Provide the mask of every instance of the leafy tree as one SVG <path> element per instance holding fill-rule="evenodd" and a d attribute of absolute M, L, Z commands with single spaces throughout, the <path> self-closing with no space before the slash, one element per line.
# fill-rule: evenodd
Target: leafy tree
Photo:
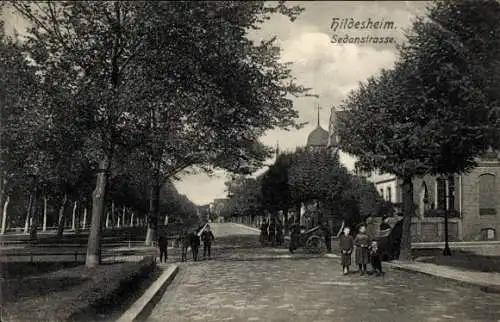
<path fill-rule="evenodd" d="M 36 148 L 37 141 L 40 128 L 44 126 L 46 120 L 44 116 L 44 107 L 41 103 L 42 92 L 40 88 L 40 80 L 36 73 L 36 68 L 28 63 L 22 54 L 22 46 L 12 38 L 6 36 L 3 27 L 3 23 L 0 23 L 0 98 L 2 102 L 2 111 L 0 115 L 0 205 L 3 205 L 7 195 L 14 192 L 15 185 L 24 186 L 31 196 L 30 200 L 36 199 L 36 182 L 35 178 L 38 174 L 38 169 L 42 164 L 42 157 Z M 28 221 L 36 207 L 36 202 L 31 202 L 27 212 Z M 1 222 L 7 222 L 6 213 L 5 212 Z"/>
<path fill-rule="evenodd" d="M 257 215 L 263 215 L 263 203 L 261 189 L 261 183 L 259 179 L 244 177 L 246 176 L 240 176 L 227 183 L 230 200 L 226 209 L 227 213 L 226 216 L 236 214 L 243 216 L 250 216 L 253 218 Z"/>
<path fill-rule="evenodd" d="M 288 211 L 292 205 L 293 207 L 291 196 L 291 191 L 289 183 L 289 177 L 288 173 L 294 157 L 291 153 L 279 154 L 276 162 L 261 176 L 261 190 L 263 207 L 274 214 L 281 210 L 284 212 L 285 218 L 285 226 L 288 227 Z"/>
<path fill-rule="evenodd" d="M 222 166 L 232 171 L 241 171 L 264 158 L 267 149 L 259 148 L 257 138 L 267 130 L 276 126 L 285 127 L 294 126 L 297 115 L 287 94 L 302 94 L 305 89 L 292 83 L 288 66 L 278 62 L 279 49 L 272 41 L 255 44 L 246 38 L 247 29 L 258 27 L 271 14 L 280 12 L 293 18 L 302 10 L 295 8 L 288 8 L 282 3 L 274 7 L 267 7 L 263 2 L 233 3 L 204 2 L 196 4 L 185 2 L 168 3 L 140 2 L 48 2 L 43 4 L 17 1 L 12 4 L 32 24 L 26 48 L 46 76 L 50 75 L 53 85 L 69 89 L 73 97 L 71 106 L 89 127 L 85 138 L 93 161 L 98 164 L 96 183 L 93 199 L 92 226 L 88 247 L 87 266 L 93 266 L 99 263 L 100 226 L 109 171 L 120 145 L 132 147 L 142 143 L 152 165 L 150 227 L 152 237 L 158 216 L 158 199 L 161 176 L 168 177 L 193 164 Z"/>
<path fill-rule="evenodd" d="M 305 88 L 293 84 L 288 66 L 279 62 L 279 49 L 274 43 L 274 39 L 256 44 L 247 38 L 248 29 L 256 29 L 273 13 L 283 13 L 293 20 L 301 11 L 298 7 L 288 8 L 282 3 L 271 8 L 262 2 L 245 3 L 239 2 L 229 3 L 209 2 L 193 3 L 189 2 L 175 3 L 161 2 L 152 4 L 153 28 L 147 41 L 147 49 L 140 55 L 146 67 L 154 63 L 154 68 L 143 68 L 135 75 L 143 80 L 156 79 L 163 85 L 136 89 L 141 97 L 147 97 L 151 110 L 151 123 L 148 139 L 152 159 L 153 179 L 152 194 L 158 195 L 158 183 L 187 167 L 195 165 L 207 170 L 216 167 L 223 168 L 231 172 L 248 174 L 260 167 L 271 151 L 257 140 L 266 131 L 275 127 L 298 126 L 295 122 L 297 115 L 287 94 L 298 95 L 304 93 Z M 157 198 L 155 196 L 151 212 L 150 236 L 154 235 L 155 218 Z"/>
<path fill-rule="evenodd" d="M 401 58 L 391 71 L 384 70 L 378 78 L 372 77 L 349 96 L 343 106 L 347 111 L 339 127 L 340 145 L 343 150 L 358 157 L 358 164 L 365 170 L 378 170 L 395 174 L 403 180 L 403 203 L 404 215 L 401 254 L 402 259 L 411 259 L 411 241 L 410 228 L 414 205 L 412 198 L 412 178 L 426 174 L 435 175 L 461 173 L 475 166 L 475 157 L 482 153 L 490 143 L 491 132 L 488 126 L 488 115 L 490 104 L 487 93 L 483 90 L 474 72 L 469 69 L 484 47 L 473 49 L 474 39 L 488 37 L 486 30 L 497 31 L 499 22 L 488 13 L 489 20 L 482 18 L 486 11 L 495 10 L 499 12 L 499 5 L 489 1 L 480 2 L 464 1 L 453 2 L 443 1 L 430 8 L 427 15 L 431 20 L 418 19 L 408 35 L 408 42 L 401 50 Z M 472 33 L 478 36 L 472 40 L 465 38 Z M 476 49 L 481 50 L 473 54 L 468 54 Z"/>

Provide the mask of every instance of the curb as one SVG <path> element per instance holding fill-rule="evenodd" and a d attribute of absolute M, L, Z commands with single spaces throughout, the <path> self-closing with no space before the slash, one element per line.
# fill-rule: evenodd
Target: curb
<path fill-rule="evenodd" d="M 175 277 L 179 270 L 179 266 L 172 263 L 161 275 L 145 292 L 131 307 L 129 307 L 125 313 L 116 321 L 121 322 L 142 321 L 146 319 L 149 315 L 154 306 L 163 294 Z"/>
<path fill-rule="evenodd" d="M 478 281 L 466 280 L 461 280 L 450 276 L 446 276 L 437 274 L 433 274 L 433 273 L 413 268 L 405 267 L 394 263 L 388 262 L 384 262 L 389 266 L 397 270 L 411 273 L 416 274 L 421 274 L 434 277 L 443 279 L 453 281 L 459 284 L 459 285 L 477 287 L 482 291 L 488 293 L 500 294 L 500 285 L 491 284 Z"/>

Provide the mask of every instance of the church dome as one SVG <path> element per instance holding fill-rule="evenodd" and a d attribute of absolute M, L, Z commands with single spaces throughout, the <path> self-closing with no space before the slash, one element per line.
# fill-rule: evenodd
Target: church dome
<path fill-rule="evenodd" d="M 329 139 L 329 135 L 328 131 L 325 130 L 321 127 L 319 126 L 311 132 L 308 137 L 307 142 L 307 146 L 322 146 L 326 147 L 328 144 Z"/>

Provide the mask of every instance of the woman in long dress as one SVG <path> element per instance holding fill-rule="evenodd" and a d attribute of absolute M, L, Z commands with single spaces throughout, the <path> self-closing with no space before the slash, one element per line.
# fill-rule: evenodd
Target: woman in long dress
<path fill-rule="evenodd" d="M 367 269 L 367 265 L 369 261 L 369 253 L 370 239 L 366 232 L 366 226 L 362 225 L 359 229 L 359 231 L 354 240 L 354 243 L 356 247 L 355 253 L 355 257 L 356 263 L 359 267 L 360 275 L 364 275 Z"/>

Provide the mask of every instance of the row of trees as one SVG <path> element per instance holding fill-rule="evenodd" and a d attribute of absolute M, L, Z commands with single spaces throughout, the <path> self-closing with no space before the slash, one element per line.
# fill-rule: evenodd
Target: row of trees
<path fill-rule="evenodd" d="M 320 151 L 310 151 L 298 148 L 295 152 L 280 154 L 274 164 L 263 174 L 256 178 L 239 177 L 227 183 L 230 197 L 223 212 L 224 217 L 236 214 L 248 216 L 257 216 L 269 213 L 275 215 L 281 210 L 284 214 L 287 222 L 289 210 L 300 213 L 301 204 L 309 204 L 313 202 L 319 202 L 323 211 L 323 218 L 335 218 L 339 221 L 345 220 L 349 225 L 355 225 L 371 215 L 377 216 L 390 213 L 392 209 L 391 205 L 385 202 L 376 191 L 374 186 L 361 177 L 349 173 L 347 169 L 340 164 L 337 156 L 326 150 Z"/>
<path fill-rule="evenodd" d="M 392 69 L 382 71 L 379 76 L 371 78 L 350 94 L 342 107 L 347 111 L 342 118 L 338 129 L 341 149 L 358 157 L 358 165 L 360 169 L 371 171 L 376 169 L 398 175 L 403 181 L 403 235 L 401 257 L 406 260 L 411 258 L 410 233 L 411 217 L 414 211 L 412 178 L 428 174 L 446 176 L 465 172 L 476 165 L 475 159 L 490 147 L 496 148 L 498 144 L 498 113 L 500 86 L 500 2 L 492 0 L 480 1 L 461 0 L 457 1 L 436 1 L 428 10 L 427 15 L 416 20 L 407 35 L 407 41 L 399 50 L 399 59 Z"/>
<path fill-rule="evenodd" d="M 114 200 L 121 205 L 148 215 L 148 244 L 154 237 L 160 215 L 161 186 L 184 171 L 211 170 L 216 167 L 239 173 L 251 173 L 268 157 L 271 149 L 261 144 L 258 139 L 268 129 L 297 127 L 297 114 L 289 97 L 307 94 L 307 89 L 293 83 L 288 64 L 279 62 L 279 49 L 274 43 L 274 39 L 255 42 L 247 38 L 248 31 L 256 29 L 274 14 L 279 13 L 287 16 L 293 21 L 302 10 L 297 7 L 288 7 L 282 2 L 272 6 L 261 2 L 238 2 L 64 1 L 12 1 L 3 9 L 12 10 L 30 25 L 22 37 L 7 37 L 2 30 L 0 37 L 0 93 L 2 102 L 0 160 L 2 165 L 0 173 L 0 203 L 5 206 L 18 188 L 32 197 L 28 207 L 30 217 L 36 219 L 37 196 L 49 196 L 65 206 L 71 200 L 91 203 L 91 222 L 86 263 L 89 268 L 100 263 L 101 228 L 107 200 Z"/>

